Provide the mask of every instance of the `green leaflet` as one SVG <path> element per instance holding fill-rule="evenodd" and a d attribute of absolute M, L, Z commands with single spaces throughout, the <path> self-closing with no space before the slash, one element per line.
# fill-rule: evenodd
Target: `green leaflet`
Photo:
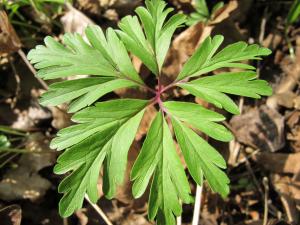
<path fill-rule="evenodd" d="M 118 32 L 125 45 L 131 52 L 142 60 L 142 61 L 154 74 L 159 75 L 167 53 L 169 48 L 172 36 L 176 29 L 185 22 L 185 16 L 180 14 L 175 15 L 166 21 L 166 18 L 173 9 L 169 8 L 165 9 L 166 3 L 160 0 L 152 0 L 154 1 L 145 0 L 146 7 L 139 7 L 135 10 L 144 26 L 145 36 L 137 17 L 127 16 L 121 20 L 119 26 L 122 31 Z"/>
<path fill-rule="evenodd" d="M 294 1 L 291 7 L 290 8 L 289 12 L 286 19 L 288 25 L 295 23 L 299 19 L 300 15 L 300 1 L 298 0 L 294 0 Z"/>
<path fill-rule="evenodd" d="M 194 103 L 180 102 L 169 101 L 164 103 L 164 105 L 169 113 L 180 120 L 187 123 L 205 133 L 209 136 L 213 138 L 218 140 L 227 142 L 232 140 L 233 136 L 230 131 L 223 126 L 215 122 L 223 121 L 225 118 L 221 115 L 215 112 L 209 110 L 199 105 Z"/>
<path fill-rule="evenodd" d="M 204 140 L 192 130 L 186 127 L 177 120 L 178 119 L 173 118 L 172 121 L 177 141 L 182 151 L 189 170 L 194 180 L 200 185 L 202 185 L 202 175 L 206 178 L 210 186 L 214 191 L 220 193 L 224 197 L 228 196 L 229 190 L 229 180 L 225 173 L 221 169 L 226 169 L 226 163 L 222 156 L 211 146 Z"/>
<path fill-rule="evenodd" d="M 178 81 L 183 79 L 187 77 L 193 77 L 201 75 L 223 67 L 232 67 L 246 69 L 255 69 L 255 68 L 246 64 L 237 62 L 245 60 L 249 60 L 254 59 L 258 60 L 260 56 L 265 56 L 271 54 L 270 50 L 266 48 L 260 47 L 256 44 L 250 45 L 244 42 L 239 42 L 229 45 L 216 54 L 215 54 L 218 49 L 222 43 L 224 38 L 222 35 L 217 35 L 212 38 L 208 36 L 205 40 L 185 64 L 182 70 L 178 76 L 176 80 Z"/>
<path fill-rule="evenodd" d="M 206 101 L 211 103 L 220 108 L 223 108 L 229 112 L 235 114 L 239 114 L 239 110 L 235 103 L 226 95 L 222 93 L 225 93 L 237 95 L 255 98 L 260 98 L 261 95 L 268 96 L 272 94 L 272 90 L 266 81 L 256 79 L 257 75 L 254 71 L 247 71 L 243 72 L 236 72 L 219 74 L 217 75 L 204 77 L 190 82 L 178 84 L 181 88 L 188 90 L 192 94 L 205 100 Z"/>
<path fill-rule="evenodd" d="M 126 167 L 128 151 L 133 141 L 141 120 L 144 113 L 144 108 L 148 101 L 130 99 L 120 99 L 97 104 L 95 107 L 90 107 L 74 115 L 74 119 L 82 124 L 72 126 L 62 130 L 57 138 L 53 140 L 52 147 L 67 150 L 57 159 L 57 164 L 54 169 L 55 173 L 62 174 L 71 171 L 73 172 L 63 180 L 59 186 L 59 192 L 64 193 L 64 195 L 60 202 L 59 211 L 62 216 L 69 216 L 76 210 L 81 208 L 85 193 L 87 193 L 90 199 L 94 202 L 98 200 L 97 183 L 98 177 L 101 166 L 104 162 L 104 185 L 103 190 L 107 197 L 111 198 L 114 194 L 116 190 L 116 186 L 122 183 Z M 93 119 L 98 112 L 102 116 L 97 119 Z"/>
<path fill-rule="evenodd" d="M 131 174 L 131 179 L 134 180 L 133 189 L 133 193 L 134 197 L 139 197 L 144 193 L 152 175 L 153 177 L 149 200 L 148 216 L 152 221 L 156 216 L 157 220 L 157 224 L 166 225 L 175 225 L 175 216 L 179 216 L 181 214 L 182 210 L 179 200 L 180 198 L 184 204 L 191 202 L 190 191 L 189 184 L 179 158 L 176 152 L 171 134 L 167 124 L 160 111 L 152 123 L 140 153 L 133 167 Z"/>
<path fill-rule="evenodd" d="M 0 134 L 0 148 L 6 148 L 10 147 L 11 144 L 7 137 L 4 135 Z"/>
<path fill-rule="evenodd" d="M 138 83 L 142 83 L 142 81 L 135 70 L 125 48 L 116 35 L 114 30 L 110 28 L 107 31 L 107 41 L 100 27 L 91 24 L 86 30 L 86 35 L 91 45 L 85 42 L 79 34 L 72 34 L 68 33 L 64 35 L 63 40 L 66 47 L 56 41 L 51 37 L 46 37 L 44 41 L 46 46 L 39 45 L 28 53 L 28 58 L 32 64 L 35 64 L 35 68 L 39 70 L 37 75 L 44 79 L 52 79 L 75 75 L 92 75 L 116 77 L 129 79 Z"/>
<path fill-rule="evenodd" d="M 67 102 L 71 102 L 69 108 L 69 112 L 73 113 L 87 106 L 89 106 L 99 99 L 101 97 L 110 92 L 120 88 L 131 87 L 137 86 L 135 85 L 137 84 L 132 81 L 124 79 L 115 79 L 111 77 L 89 77 L 75 80 L 65 81 L 55 83 L 49 86 L 48 92 L 44 93 L 41 98 L 40 103 L 45 106 L 55 106 Z"/>
<path fill-rule="evenodd" d="M 224 4 L 223 2 L 219 2 L 215 4 L 210 12 L 207 5 L 206 0 L 194 0 L 195 5 L 194 3 L 195 12 L 191 13 L 188 18 L 186 23 L 189 27 L 190 26 L 194 25 L 200 22 L 205 22 L 205 23 L 214 18 L 216 12 L 224 6 Z"/>

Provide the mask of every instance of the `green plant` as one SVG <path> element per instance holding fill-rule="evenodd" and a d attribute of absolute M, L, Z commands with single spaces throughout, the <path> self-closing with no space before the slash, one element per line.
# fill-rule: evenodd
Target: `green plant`
<path fill-rule="evenodd" d="M 26 134 L 20 131 L 6 126 L 1 126 L 0 124 L 0 169 L 2 168 L 9 163 L 17 156 L 21 153 L 24 153 L 29 152 L 23 149 L 15 148 L 12 147 L 12 143 L 15 141 L 22 141 L 26 136 Z M 14 135 L 19 137 L 12 137 L 8 138 L 8 136 L 4 134 L 8 134 L 10 136 Z"/>
<path fill-rule="evenodd" d="M 25 17 L 22 12 L 21 9 L 29 11 L 34 11 L 36 15 L 34 18 L 37 23 L 44 24 L 49 24 L 54 23 L 53 17 L 61 12 L 65 3 L 70 2 L 70 0 L 2 0 L 2 6 L 7 12 L 10 22 L 15 26 L 22 30 L 22 33 L 28 34 L 28 28 L 36 31 L 41 28 L 37 26 L 30 23 L 33 21 L 28 21 L 28 18 Z"/>
<path fill-rule="evenodd" d="M 5 148 L 10 147 L 10 143 L 8 139 L 5 135 L 0 134 L 0 148 Z"/>
<path fill-rule="evenodd" d="M 171 132 L 167 120 L 171 121 L 177 141 L 181 149 L 189 171 L 196 183 L 202 185 L 204 176 L 212 189 L 225 197 L 229 192 L 229 180 L 224 171 L 227 163 L 213 147 L 197 134 L 198 129 L 213 138 L 222 141 L 230 141 L 233 137 L 229 130 L 217 122 L 225 120 L 223 115 L 191 102 L 167 101 L 162 100 L 162 94 L 173 87 L 183 88 L 192 94 L 232 113 L 239 114 L 238 108 L 232 99 L 225 94 L 230 94 L 258 98 L 262 95 L 271 95 L 272 90 L 265 81 L 257 80 L 255 67 L 239 62 L 252 59 L 257 60 L 262 56 L 269 55 L 271 50 L 240 42 L 232 44 L 219 51 L 218 50 L 223 41 L 223 36 L 208 37 L 186 63 L 175 81 L 164 87 L 161 83 L 161 70 L 175 29 L 186 21 L 183 14 L 176 14 L 166 20 L 172 9 L 165 9 L 166 4 L 161 0 L 146 0 L 146 8 L 140 6 L 136 10 L 137 16 L 126 16 L 119 24 L 120 30 L 107 29 L 106 36 L 98 26 L 89 26 L 85 32 L 89 44 L 78 34 L 64 34 L 64 46 L 50 37 L 45 38 L 45 46 L 38 46 L 29 52 L 28 58 L 38 70 L 37 75 L 46 80 L 66 77 L 74 75 L 88 74 L 92 77 L 58 82 L 49 86 L 49 91 L 42 96 L 41 104 L 54 106 L 66 102 L 70 102 L 69 112 L 75 113 L 71 119 L 77 124 L 61 130 L 51 144 L 52 149 L 65 150 L 58 159 L 53 172 L 60 174 L 71 172 L 59 185 L 59 192 L 64 193 L 59 206 L 59 211 L 62 216 L 69 216 L 77 209 L 81 208 L 85 192 L 94 203 L 98 200 L 97 183 L 99 171 L 103 166 L 103 191 L 108 198 L 113 198 L 117 185 L 122 183 L 126 166 L 128 151 L 134 139 L 145 110 L 150 105 L 157 105 L 160 109 L 151 125 L 139 155 L 131 171 L 131 179 L 133 183 L 133 195 L 136 199 L 143 194 L 152 178 L 149 202 L 149 218 L 157 220 L 158 224 L 170 225 L 175 223 L 175 217 L 182 213 L 181 203 L 189 203 L 193 201 L 188 181 L 184 169 L 176 152 Z M 136 88 L 142 86 L 154 94 L 153 98 L 148 100 L 140 99 L 116 99 L 95 103 L 99 98 L 112 91 L 125 87 Z M 147 86 L 134 68 L 127 51 L 141 59 L 158 80 L 157 88 L 153 89 Z M 226 73 L 210 76 L 202 76 L 223 67 L 244 68 L 243 72 Z"/>
<path fill-rule="evenodd" d="M 286 21 L 287 24 L 290 25 L 298 21 L 300 14 L 300 1 L 298 0 L 294 0 L 294 1 L 289 11 Z"/>
<path fill-rule="evenodd" d="M 298 21 L 300 16 L 300 0 L 294 0 L 293 4 L 292 4 L 286 19 L 285 32 L 285 38 L 287 42 L 290 54 L 293 59 L 295 58 L 294 48 L 293 47 L 289 37 L 289 26 Z"/>
<path fill-rule="evenodd" d="M 216 13 L 224 6 L 224 3 L 222 1 L 217 3 L 213 6 L 212 10 L 210 11 L 207 5 L 206 0 L 193 0 L 193 4 L 195 11 L 188 16 L 186 24 L 189 26 L 191 26 L 200 22 L 202 22 L 206 23 L 213 19 L 214 18 Z"/>

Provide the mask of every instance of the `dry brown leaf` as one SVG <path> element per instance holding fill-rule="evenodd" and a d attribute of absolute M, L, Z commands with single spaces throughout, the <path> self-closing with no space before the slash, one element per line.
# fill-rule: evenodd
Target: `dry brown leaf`
<path fill-rule="evenodd" d="M 290 131 L 287 135 L 287 139 L 291 141 L 290 143 L 292 148 L 294 152 L 300 152 L 300 111 L 295 110 L 295 111 L 292 112 L 287 119 L 287 122 L 286 122 L 290 130 Z"/>
<path fill-rule="evenodd" d="M 59 107 L 50 107 L 50 111 L 51 109 L 53 119 L 52 120 L 51 125 L 55 128 L 59 130 L 61 129 L 69 126 L 73 124 L 72 123 L 71 118 L 72 114 L 68 114 L 67 111 L 67 106 L 65 105 L 63 105 Z"/>
<path fill-rule="evenodd" d="M 84 34 L 84 32 L 85 28 L 89 25 L 93 24 L 95 23 L 84 14 L 73 7 L 69 4 L 67 4 L 68 8 L 68 10 L 62 18 L 61 16 L 61 22 L 63 26 L 65 32 L 69 32 L 72 33 L 76 32 L 82 35 Z"/>
<path fill-rule="evenodd" d="M 89 220 L 88 219 L 87 215 L 86 214 L 86 209 L 79 209 L 81 210 L 77 210 L 75 213 L 75 214 L 77 217 L 79 221 L 79 225 L 87 225 Z"/>
<path fill-rule="evenodd" d="M 267 225 L 291 225 L 282 220 L 275 219 L 271 218 L 273 219 L 269 219 L 267 223 Z M 237 224 L 240 225 L 263 225 L 264 221 L 262 220 L 250 220 L 243 222 Z"/>
<path fill-rule="evenodd" d="M 270 153 L 264 152 L 262 153 L 258 153 L 253 156 L 253 158 L 258 164 L 259 165 L 263 167 L 267 170 L 271 172 L 279 173 L 283 173 L 295 174 L 299 172 L 300 166 L 299 161 L 300 163 L 300 153 L 294 153 L 290 154 L 282 153 Z"/>
<path fill-rule="evenodd" d="M 288 222 L 292 223 L 293 224 L 298 224 L 299 220 L 299 212 L 296 207 L 298 205 L 299 207 L 300 199 L 300 182 L 296 182 L 291 179 L 290 177 L 286 176 L 281 176 L 277 174 L 273 174 L 271 178 L 271 181 L 275 189 L 279 195 L 283 205 L 288 218 Z"/>
<path fill-rule="evenodd" d="M 241 142 L 255 148 L 258 148 L 264 151 L 269 151 L 273 152 L 277 151 L 282 148 L 285 144 L 284 127 L 284 117 L 279 114 L 276 110 L 271 109 L 266 106 L 263 106 L 259 108 L 255 108 L 250 110 L 244 114 L 235 116 L 231 119 L 230 123 L 234 132 L 235 136 L 239 142 Z"/>
<path fill-rule="evenodd" d="M 274 93 L 278 94 L 291 92 L 296 87 L 299 82 L 300 78 L 300 37 L 298 37 L 296 41 L 296 48 L 295 59 L 290 59 L 292 58 L 288 55 L 281 61 L 280 65 L 285 75 L 276 88 L 275 87 Z M 269 97 L 267 101 L 267 105 L 271 108 L 276 109 L 278 106 L 278 100 L 275 94 L 274 96 Z"/>
<path fill-rule="evenodd" d="M 16 52 L 17 51 L 21 48 L 21 43 L 19 38 L 11 24 L 4 10 L 0 10 L 0 54 Z"/>
<path fill-rule="evenodd" d="M 290 91 L 289 91 L 282 93 L 278 93 L 272 96 L 273 98 L 277 98 L 276 99 L 277 104 L 286 108 L 292 108 L 296 105 L 295 104 L 294 102 L 297 96 L 296 94 Z"/>
<path fill-rule="evenodd" d="M 221 22 L 229 17 L 230 13 L 237 9 L 238 5 L 238 1 L 234 0 L 231 0 L 230 2 L 219 10 L 218 11 L 215 15 L 210 24 L 216 24 Z"/>
<path fill-rule="evenodd" d="M 107 11 L 112 9 L 116 10 L 119 15 L 120 13 L 120 16 L 125 15 L 132 13 L 133 9 L 141 3 L 141 0 L 77 0 L 78 5 L 79 9 L 90 15 L 97 17 L 104 16 L 107 12 Z"/>
<path fill-rule="evenodd" d="M 21 225 L 22 215 L 22 211 L 20 206 L 18 205 L 11 205 L 0 209 L 0 218 L 1 224 L 6 225 Z"/>
<path fill-rule="evenodd" d="M 26 143 L 26 148 L 29 152 L 21 156 L 17 163 L 18 167 L 11 168 L 4 174 L 2 179 L 0 183 L 0 198 L 7 201 L 23 199 L 28 199 L 32 201 L 35 201 L 42 198 L 45 194 L 47 190 L 51 187 L 51 183 L 46 179 L 39 175 L 38 171 L 39 171 L 43 168 L 50 166 L 54 164 L 56 159 L 56 155 L 55 152 L 49 149 L 49 140 L 44 136 L 40 133 L 36 133 L 29 136 L 28 140 Z M 39 153 L 30 153 L 30 151 L 41 152 Z"/>

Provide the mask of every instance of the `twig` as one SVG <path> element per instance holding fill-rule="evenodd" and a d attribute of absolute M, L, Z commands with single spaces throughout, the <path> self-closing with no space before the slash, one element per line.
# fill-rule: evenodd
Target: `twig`
<path fill-rule="evenodd" d="M 10 65 L 14 73 L 14 75 L 16 83 L 15 96 L 12 102 L 12 107 L 14 108 L 16 104 L 21 88 L 20 87 L 20 78 L 18 73 L 11 59 L 10 60 L 10 56 L 9 59 Z"/>
<path fill-rule="evenodd" d="M 197 184 L 196 193 L 195 202 L 193 216 L 192 225 L 198 225 L 200 216 L 201 202 L 202 197 L 202 193 L 203 187 L 198 185 Z"/>
<path fill-rule="evenodd" d="M 265 7 L 263 17 L 261 21 L 260 28 L 259 43 L 262 44 L 264 39 L 265 34 L 265 30 L 268 17 L 269 17 L 268 14 L 268 7 L 269 6 Z"/>
<path fill-rule="evenodd" d="M 269 212 L 268 205 L 268 199 L 269 193 L 268 178 L 266 177 L 263 178 L 263 183 L 265 191 L 264 198 L 264 212 L 263 225 L 267 225 L 268 219 L 268 210 Z"/>
<path fill-rule="evenodd" d="M 241 151 L 242 150 L 241 152 L 243 153 L 245 161 L 246 168 L 248 172 L 249 172 L 256 187 L 261 195 L 262 198 L 264 195 L 264 193 L 253 171 L 250 163 L 247 157 L 247 155 L 244 149 L 242 147 Z"/>
<path fill-rule="evenodd" d="M 269 16 L 268 13 L 268 8 L 270 7 L 266 6 L 264 10 L 263 18 L 262 18 L 260 26 L 260 31 L 259 40 L 258 40 L 261 45 L 263 44 L 263 40 L 264 40 L 266 24 Z M 257 63 L 257 74 L 259 78 L 260 76 L 260 72 L 261 68 L 260 67 L 261 64 L 258 60 Z"/>
<path fill-rule="evenodd" d="M 33 66 L 31 64 L 28 60 L 25 54 L 21 48 L 20 50 L 19 48 L 18 53 L 29 69 L 35 76 L 36 78 L 44 89 L 47 90 L 48 90 L 48 85 L 40 78 L 36 76 L 36 72 L 37 73 Z"/>
<path fill-rule="evenodd" d="M 109 220 L 105 214 L 97 204 L 92 203 L 88 196 L 87 195 L 86 193 L 85 195 L 85 199 L 95 210 L 106 223 L 108 225 L 113 225 L 110 220 Z"/>
<path fill-rule="evenodd" d="M 244 97 L 241 97 L 239 101 L 239 109 L 241 115 L 243 113 L 244 101 Z"/>
<path fill-rule="evenodd" d="M 4 166 L 13 159 L 17 156 L 18 156 L 19 153 L 14 153 L 14 154 L 10 156 L 10 157 L 0 164 L 0 168 L 2 168 Z"/>
<path fill-rule="evenodd" d="M 286 25 L 285 28 L 284 32 L 284 36 L 286 40 L 288 47 L 290 56 L 293 61 L 295 60 L 295 51 L 291 42 L 289 35 L 288 25 Z"/>

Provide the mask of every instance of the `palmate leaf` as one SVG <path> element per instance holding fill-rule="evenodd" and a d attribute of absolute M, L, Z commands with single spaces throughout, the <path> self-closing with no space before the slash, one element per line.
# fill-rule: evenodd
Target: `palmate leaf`
<path fill-rule="evenodd" d="M 272 90 L 266 81 L 260 80 L 256 80 L 257 76 L 256 72 L 250 71 L 246 71 L 242 72 L 237 72 L 225 73 L 212 76 L 209 76 L 197 79 L 190 82 L 179 84 L 180 87 L 187 90 L 192 94 L 205 100 L 211 103 L 220 108 L 223 108 L 229 112 L 235 114 L 239 114 L 239 110 L 236 104 L 224 93 L 243 96 L 254 98 L 260 98 L 261 95 L 268 96 L 272 94 Z"/>
<path fill-rule="evenodd" d="M 60 150 L 67 149 L 58 159 L 54 171 L 58 174 L 62 174 L 68 172 L 73 172 L 63 180 L 59 186 L 59 191 L 65 194 L 61 200 L 59 209 L 62 216 L 69 216 L 76 210 L 81 208 L 85 193 L 87 193 L 90 199 L 94 202 L 98 200 L 97 182 L 101 166 L 104 162 L 104 193 L 108 198 L 112 198 L 116 190 L 116 186 L 122 183 L 124 174 L 126 168 L 128 151 L 133 141 L 140 122 L 142 118 L 147 101 L 132 99 L 120 99 L 99 103 L 93 107 L 89 107 L 77 113 L 73 116 L 73 120 L 80 124 L 63 129 L 59 132 L 57 137 L 51 143 L 51 147 Z"/>
<path fill-rule="evenodd" d="M 179 200 L 180 198 L 183 203 L 190 203 L 191 201 L 189 184 L 186 177 L 183 167 L 177 154 L 174 146 L 173 139 L 167 124 L 161 112 L 158 112 L 155 119 L 152 123 L 140 153 L 132 169 L 131 175 L 131 179 L 134 180 L 133 189 L 133 193 L 134 197 L 139 197 L 144 193 L 152 175 L 153 177 L 149 199 L 148 217 L 152 220 L 156 217 L 158 225 L 175 225 L 175 216 L 179 216 L 181 214 L 182 210 Z"/>
<path fill-rule="evenodd" d="M 180 215 L 182 211 L 181 204 L 192 202 L 191 192 L 185 171 L 176 150 L 169 125 L 173 127 L 174 136 L 184 157 L 189 172 L 196 183 L 201 185 L 205 179 L 212 189 L 224 197 L 229 193 L 229 180 L 225 173 L 226 163 L 220 154 L 197 133 L 202 132 L 208 136 L 220 141 L 230 141 L 233 137 L 230 131 L 218 122 L 225 120 L 224 116 L 194 103 L 171 101 L 162 102 L 161 94 L 170 87 L 177 86 L 206 101 L 235 114 L 239 113 L 236 104 L 227 94 L 256 98 L 265 95 L 270 95 L 272 91 L 265 81 L 256 79 L 255 68 L 242 61 L 256 60 L 263 56 L 270 54 L 270 50 L 241 42 L 229 45 L 219 51 L 224 38 L 219 35 L 212 38 L 208 37 L 185 64 L 176 81 L 166 87 L 161 86 L 161 71 L 174 30 L 186 21 L 182 14 L 170 15 L 172 9 L 166 8 L 166 3 L 161 0 L 145 0 L 146 7 L 139 7 L 136 11 L 138 16 L 126 16 L 119 24 L 120 30 L 108 29 L 105 35 L 99 26 L 89 26 L 85 31 L 87 42 L 79 34 L 66 34 L 62 44 L 49 37 L 45 38 L 45 46 L 38 46 L 29 52 L 28 57 L 38 70 L 38 75 L 43 79 L 53 79 L 76 75 L 88 75 L 87 77 L 74 80 L 61 81 L 50 85 L 49 89 L 41 98 L 41 104 L 55 106 L 66 102 L 70 103 L 69 112 L 76 112 L 72 118 L 75 125 L 62 129 L 51 143 L 51 148 L 64 151 L 59 157 L 54 170 L 58 174 L 68 174 L 59 186 L 59 192 L 63 193 L 58 210 L 62 216 L 68 216 L 81 207 L 86 193 L 93 202 L 98 200 L 97 181 L 100 170 L 103 171 L 103 192 L 107 198 L 112 198 L 116 191 L 116 187 L 122 183 L 129 149 L 133 141 L 146 107 L 155 104 L 160 108 L 152 122 L 139 155 L 131 171 L 132 191 L 135 198 L 142 196 L 151 181 L 148 214 L 151 220 L 156 219 L 159 225 L 174 225 L 176 216 Z M 136 56 L 155 74 L 159 84 L 157 90 L 150 90 L 156 94 L 151 100 L 121 99 L 95 103 L 100 98 L 106 94 L 119 88 L 145 86 L 149 90 L 134 68 L 127 51 Z M 247 70 L 242 72 L 227 73 L 198 77 L 224 67 L 233 67 Z"/>
<path fill-rule="evenodd" d="M 144 27 L 144 33 L 137 16 L 127 16 L 122 19 L 119 25 L 121 31 L 118 32 L 121 38 L 128 50 L 141 59 L 141 60 L 152 72 L 158 76 L 160 72 L 170 45 L 171 39 L 174 32 L 179 26 L 185 22 L 185 16 L 181 14 L 174 15 L 166 21 L 168 15 L 173 9 L 169 8 L 165 9 L 166 3 L 161 0 L 151 0 L 153 1 L 145 0 L 146 7 L 138 7 L 136 11 Z"/>
<path fill-rule="evenodd" d="M 185 78 L 190 77 L 194 77 L 199 76 L 217 69 L 225 67 L 230 67 L 246 69 L 255 69 L 254 67 L 240 62 L 244 60 L 259 59 L 260 56 L 265 56 L 271 54 L 270 50 L 266 48 L 260 47 L 256 44 L 250 45 L 244 42 L 239 42 L 229 45 L 217 53 L 216 53 L 218 49 L 222 43 L 225 38 L 221 35 L 217 35 L 212 38 L 208 36 L 205 40 L 185 64 L 182 69 L 176 80 L 179 81 Z"/>
<path fill-rule="evenodd" d="M 137 86 L 143 84 L 143 82 L 134 68 L 126 50 L 123 44 L 117 36 L 114 30 L 109 28 L 105 37 L 100 27 L 96 26 L 90 26 L 86 28 L 85 33 L 91 45 L 85 42 L 79 34 L 64 34 L 64 43 L 66 47 L 61 44 L 50 37 L 45 37 L 45 42 L 46 46 L 38 46 L 29 52 L 28 58 L 35 66 L 39 70 L 37 75 L 44 79 L 53 79 L 67 76 L 84 74 L 98 76 L 90 78 L 84 78 L 77 80 L 65 81 L 51 85 L 49 92 L 44 94 L 42 98 L 41 103 L 45 105 L 57 105 L 66 102 L 72 101 L 68 112 L 75 112 L 87 106 L 89 106 L 101 97 L 106 94 L 120 88 Z"/>

